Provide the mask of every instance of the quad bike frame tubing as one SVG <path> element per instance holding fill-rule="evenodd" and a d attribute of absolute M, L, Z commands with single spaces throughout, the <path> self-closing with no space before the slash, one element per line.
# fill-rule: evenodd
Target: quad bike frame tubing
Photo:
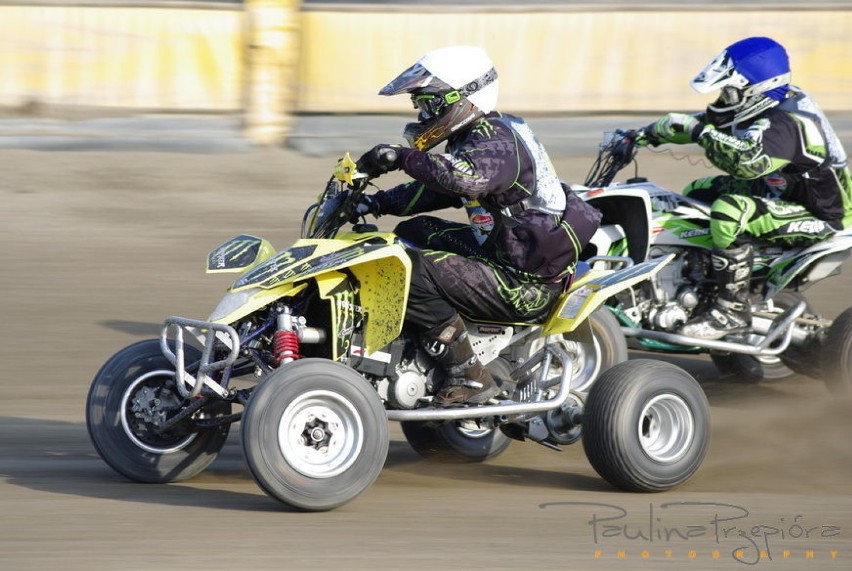
<path fill-rule="evenodd" d="M 510 401 L 505 404 L 492 405 L 473 407 L 440 409 L 432 408 L 426 408 L 411 410 L 387 410 L 388 420 L 409 421 L 438 421 L 532 414 L 557 409 L 568 400 L 570 393 L 570 382 L 573 375 L 572 360 L 562 349 L 555 345 L 546 345 L 543 352 L 549 352 L 538 359 L 529 361 L 525 366 L 531 368 L 538 364 L 542 358 L 546 363 L 542 366 L 539 387 L 547 385 L 546 378 L 549 372 L 550 355 L 554 356 L 562 363 L 563 371 L 560 381 L 561 385 L 559 390 L 554 398 L 535 402 L 521 403 Z"/>
<path fill-rule="evenodd" d="M 793 333 L 792 323 L 804 313 L 807 303 L 801 301 L 780 315 L 767 332 L 764 339 L 758 345 L 750 345 L 714 340 L 700 339 L 682 335 L 638 328 L 622 327 L 622 332 L 629 337 L 641 337 L 658 340 L 678 345 L 696 347 L 733 353 L 757 356 L 771 356 L 778 355 L 788 349 Z M 769 347 L 778 338 L 782 339 L 776 347 Z"/>
<path fill-rule="evenodd" d="M 174 364 L 184 382 L 177 385 L 184 398 L 195 398 L 206 385 L 223 398 L 227 397 L 229 390 L 209 377 L 209 373 L 227 368 L 235 362 L 239 352 L 240 343 L 238 334 L 233 328 L 227 325 L 172 316 L 165 320 L 160 339 L 161 350 L 168 360 Z M 534 358 L 527 362 L 515 375 L 521 376 L 541 364 L 540 377 L 536 388 L 540 391 L 555 383 L 547 379 L 554 356 L 562 365 L 563 371 L 559 381 L 560 389 L 552 399 L 521 403 L 510 401 L 505 404 L 448 409 L 387 410 L 388 420 L 416 421 L 458 420 L 462 419 L 533 414 L 557 409 L 567 401 L 570 395 L 570 384 L 573 374 L 572 360 L 569 355 L 555 344 L 549 344 Z M 185 329 L 197 337 L 204 347 L 198 371 L 194 377 L 186 371 L 183 333 Z M 218 338 L 230 348 L 229 354 L 222 360 L 210 362 L 214 342 Z M 175 351 L 171 350 L 168 343 L 171 331 L 174 335 Z M 193 388 L 187 391 L 185 383 Z"/>
<path fill-rule="evenodd" d="M 183 398 L 194 398 L 198 396 L 205 385 L 222 398 L 229 396 L 229 390 L 211 378 L 209 373 L 227 368 L 235 362 L 239 354 L 240 340 L 236 330 L 227 325 L 172 316 L 166 319 L 161 331 L 160 344 L 164 356 L 175 366 L 177 373 L 183 382 L 177 381 L 176 385 Z M 194 377 L 186 371 L 184 344 L 184 329 L 195 337 L 204 345 L 198 371 Z M 214 344 L 217 337 L 231 350 L 224 359 L 210 362 Z M 169 335 L 173 330 L 175 350 L 171 350 L 168 343 Z M 192 389 L 187 389 L 185 385 L 189 385 Z"/>

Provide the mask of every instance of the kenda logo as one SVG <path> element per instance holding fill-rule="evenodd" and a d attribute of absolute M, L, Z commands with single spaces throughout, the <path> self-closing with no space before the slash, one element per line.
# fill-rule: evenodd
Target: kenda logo
<path fill-rule="evenodd" d="M 700 228 L 698 229 L 687 230 L 680 233 L 679 238 L 685 239 L 693 237 L 704 236 L 710 233 L 710 228 Z"/>
<path fill-rule="evenodd" d="M 791 222 L 788 227 L 789 232 L 801 233 L 816 234 L 823 232 L 825 229 L 826 223 L 820 220 L 807 220 L 803 221 Z"/>

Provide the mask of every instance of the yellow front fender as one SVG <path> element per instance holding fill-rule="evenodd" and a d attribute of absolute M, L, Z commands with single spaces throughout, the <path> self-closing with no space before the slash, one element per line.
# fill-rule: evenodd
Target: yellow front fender
<path fill-rule="evenodd" d="M 296 284 L 288 283 L 272 289 L 252 288 L 229 292 L 225 295 L 209 317 L 209 321 L 224 324 L 231 324 L 273 302 L 280 298 L 293 296 L 299 293 L 307 287 L 307 281 Z"/>

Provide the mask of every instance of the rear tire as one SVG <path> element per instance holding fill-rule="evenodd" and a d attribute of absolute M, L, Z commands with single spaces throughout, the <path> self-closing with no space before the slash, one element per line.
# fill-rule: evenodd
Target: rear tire
<path fill-rule="evenodd" d="M 765 380 L 774 381 L 783 380 L 798 375 L 795 371 L 783 362 L 783 356 L 776 356 L 758 357 L 751 355 L 728 353 L 711 353 L 711 359 L 716 366 L 722 376 L 729 377 L 748 384 L 754 384 Z M 777 294 L 772 300 L 774 305 L 780 309 L 779 314 L 794 306 L 801 301 L 807 301 L 804 296 L 796 292 L 783 291 Z M 806 314 L 813 314 L 809 305 L 805 310 Z"/>
<path fill-rule="evenodd" d="M 822 373 L 823 378 L 829 390 L 836 394 L 847 394 L 852 386 L 852 308 L 848 308 L 833 321 L 826 334 L 825 341 L 820 353 L 823 368 Z"/>
<path fill-rule="evenodd" d="M 500 430 L 493 427 L 478 427 L 474 421 L 450 421 L 436 424 L 420 422 L 402 421 L 401 427 L 406 439 L 415 451 L 425 458 L 454 463 L 468 463 L 481 462 L 496 457 L 505 451 L 511 443 L 511 439 Z"/>
<path fill-rule="evenodd" d="M 287 505 L 303 511 L 326 511 L 350 502 L 372 485 L 384 466 L 389 445 L 387 415 L 377 394 L 367 381 L 352 369 L 333 361 L 309 358 L 286 364 L 274 372 L 256 388 L 247 404 L 241 427 L 243 452 L 252 477 L 267 494 Z"/>
<path fill-rule="evenodd" d="M 671 489 L 685 482 L 698 470 L 707 452 L 710 434 L 710 415 L 708 403 L 703 391 L 694 378 L 681 368 L 667 362 L 648 360 L 633 360 L 613 366 L 593 385 L 587 400 L 583 416 L 582 439 L 585 452 L 592 466 L 607 482 L 623 490 L 639 492 L 659 492 Z"/>
<path fill-rule="evenodd" d="M 628 349 L 626 340 L 618 321 L 608 308 L 602 307 L 591 314 L 589 321 L 592 331 L 592 343 L 587 343 L 571 339 L 559 334 L 535 341 L 531 346 L 530 355 L 536 354 L 546 343 L 557 343 L 561 349 L 573 357 L 572 362 L 574 369 L 571 384 L 571 389 L 582 393 L 587 392 L 602 373 L 611 367 L 628 359 Z M 556 368 L 553 374 L 559 374 L 560 370 Z"/>

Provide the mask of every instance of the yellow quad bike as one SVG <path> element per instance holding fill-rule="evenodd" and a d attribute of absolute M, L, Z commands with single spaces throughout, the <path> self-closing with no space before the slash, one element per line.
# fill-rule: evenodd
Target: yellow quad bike
<path fill-rule="evenodd" d="M 543 323 L 467 323 L 475 350 L 500 383 L 502 395 L 485 405 L 441 408 L 431 402 L 445 375 L 403 325 L 412 263 L 398 237 L 361 224 L 342 234 L 369 182 L 347 155 L 340 161 L 324 192 L 304 215 L 301 239 L 277 254 L 267 240 L 245 235 L 234 238 L 209 253 L 207 271 L 241 273 L 206 321 L 177 317 L 166 318 L 160 338 L 135 343 L 108 359 L 94 379 L 87 398 L 87 427 L 94 446 L 108 465 L 133 481 L 165 483 L 193 477 L 210 464 L 224 445 L 231 423 L 241 420 L 242 449 L 250 473 L 265 493 L 289 506 L 306 511 L 329 510 L 349 502 L 370 487 L 382 469 L 388 450 L 388 420 L 400 421 L 408 442 L 422 455 L 477 462 L 500 454 L 513 439 L 534 441 L 555 449 L 582 440 L 589 462 L 602 477 L 620 489 L 648 492 L 664 491 L 683 483 L 697 471 L 709 446 L 709 407 L 701 387 L 687 372 L 669 363 L 650 360 L 623 361 L 603 372 L 587 391 L 577 390 L 572 342 L 589 345 L 592 317 L 608 298 L 656 274 L 671 258 L 652 259 L 635 265 L 626 257 L 593 258 L 587 271 L 576 274 Z"/>

